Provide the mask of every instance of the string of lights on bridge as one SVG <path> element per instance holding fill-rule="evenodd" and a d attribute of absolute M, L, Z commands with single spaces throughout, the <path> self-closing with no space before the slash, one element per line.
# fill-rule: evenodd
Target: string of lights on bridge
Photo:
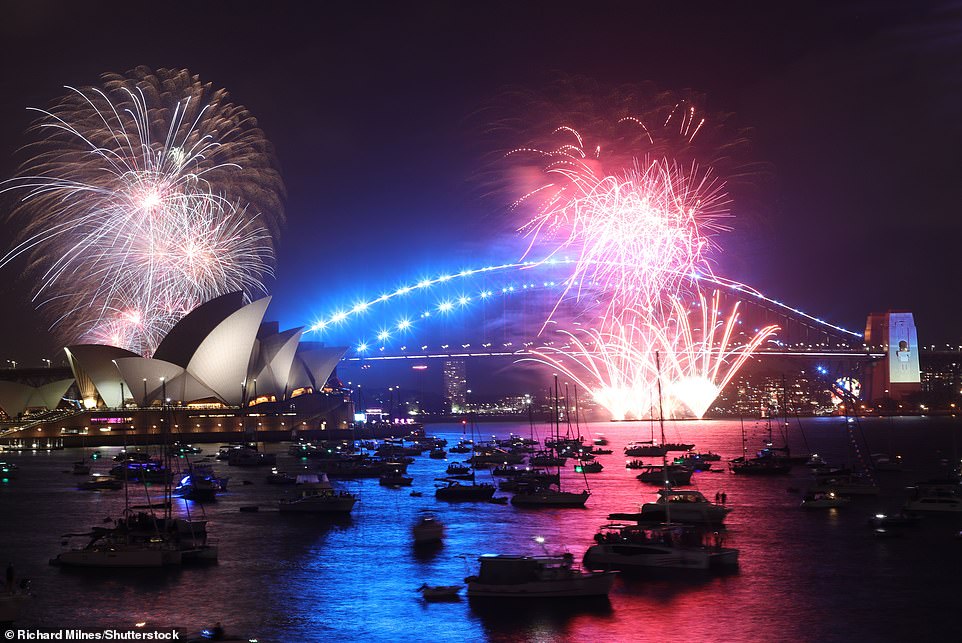
<path fill-rule="evenodd" d="M 411 294 L 425 291 L 434 286 L 478 275 L 574 263 L 571 259 L 550 259 L 543 261 L 515 262 L 461 270 L 455 273 L 444 273 L 433 278 L 425 278 L 405 284 L 392 291 L 372 299 L 359 301 L 349 308 L 336 311 L 332 314 L 317 321 L 310 326 L 309 331 L 318 333 L 332 327 L 338 327 L 367 312 L 373 307 Z M 464 308 L 476 301 L 484 303 L 499 295 L 506 296 L 535 289 L 569 285 L 568 280 L 533 282 L 513 284 L 491 289 L 483 289 L 473 296 L 464 294 L 444 300 L 420 313 L 419 319 L 428 319 L 437 313 L 448 314 Z M 689 276 L 692 280 L 709 283 L 756 299 L 766 304 L 799 316 L 813 323 L 861 340 L 862 334 L 831 323 L 768 296 L 744 284 L 713 275 L 696 273 Z M 393 338 L 395 333 L 408 332 L 414 328 L 415 322 L 410 316 L 400 317 L 391 327 L 383 327 L 372 339 L 359 342 L 354 349 L 359 355 L 367 352 L 373 346 L 381 342 L 380 352 L 385 350 L 384 343 Z M 812 348 L 829 346 L 819 343 L 799 346 Z M 501 347 L 507 349 L 515 345 L 511 342 L 504 342 Z M 492 342 L 485 342 L 481 348 L 489 349 L 493 347 Z M 471 348 L 471 342 L 460 343 L 462 349 Z M 780 349 L 787 346 L 776 339 L 775 343 Z M 535 342 L 523 342 L 523 351 Z M 451 344 L 441 344 L 441 350 L 447 350 Z M 487 351 L 483 355 L 496 355 L 498 351 Z M 421 351 L 428 351 L 428 345 L 421 345 Z M 408 346 L 401 346 L 400 351 L 406 351 Z M 577 280 L 572 285 L 580 285 Z"/>

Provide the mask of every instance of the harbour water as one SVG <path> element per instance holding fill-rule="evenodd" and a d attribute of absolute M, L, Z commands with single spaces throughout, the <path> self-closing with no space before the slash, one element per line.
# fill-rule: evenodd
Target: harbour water
<path fill-rule="evenodd" d="M 649 423 L 595 423 L 581 428 L 589 439 L 603 432 L 614 454 L 599 456 L 605 470 L 586 476 L 592 494 L 585 509 L 525 509 L 486 503 L 441 504 L 433 496 L 435 482 L 450 461 L 468 457 L 450 453 L 447 461 L 420 456 L 407 470 L 415 478 L 413 487 L 389 490 L 373 479 L 334 482 L 360 498 L 350 517 L 339 520 L 276 513 L 276 502 L 285 488 L 265 484 L 266 469 L 239 469 L 217 461 L 216 470 L 230 477 L 229 492 L 205 507 L 175 499 L 175 511 L 207 518 L 221 549 L 218 565 L 161 570 L 71 570 L 50 566 L 47 561 L 61 551 L 63 534 L 82 532 L 122 513 L 125 492 L 78 492 L 70 464 L 82 457 L 79 449 L 42 453 L 4 453 L 1 458 L 20 465 L 19 476 L 0 485 L 0 563 L 13 562 L 18 576 L 31 578 L 33 595 L 17 625 L 28 627 L 129 627 L 138 622 L 197 631 L 219 620 L 228 632 L 267 641 L 635 641 L 639 640 L 788 641 L 900 641 L 959 640 L 962 635 L 959 588 L 962 581 L 962 517 L 930 515 L 898 537 L 878 538 L 866 522 L 877 511 L 897 511 L 906 497 L 904 486 L 936 475 L 958 461 L 962 447 L 962 420 L 955 418 L 866 419 L 850 425 L 841 417 L 791 421 L 788 434 L 792 450 L 817 452 L 833 465 L 849 465 L 872 451 L 903 455 L 905 466 L 902 472 L 878 473 L 880 496 L 856 499 L 838 510 L 800 510 L 800 490 L 811 484 L 808 469 L 797 465 L 790 476 L 758 478 L 729 474 L 724 461 L 743 452 L 738 421 L 666 422 L 667 440 L 695 442 L 698 450 L 721 453 L 720 471 L 695 473 L 692 486 L 711 498 L 723 490 L 733 511 L 727 519 L 726 544 L 741 549 L 739 570 L 732 574 L 619 578 L 609 600 L 523 603 L 490 606 L 471 602 L 425 603 L 416 589 L 423 584 L 461 584 L 483 553 L 540 553 L 539 535 L 550 550 L 568 549 L 578 561 L 609 512 L 632 511 L 655 496 L 656 488 L 640 483 L 625 465 L 624 444 L 649 437 Z M 445 543 L 434 551 L 414 551 L 410 528 L 424 509 L 434 510 L 448 528 Z M 530 434 L 528 423 L 479 424 L 480 437 Z M 272 444 L 265 449 L 278 454 L 278 470 L 296 472 L 305 463 L 287 454 L 287 444 Z M 428 425 L 427 432 L 455 443 L 462 434 L 462 425 Z M 749 452 L 761 447 L 768 430 L 759 422 L 747 422 Z M 569 464 L 562 477 L 566 489 L 580 491 L 586 482 Z M 108 470 L 117 448 L 106 448 L 93 470 Z M 131 486 L 134 502 L 143 502 L 144 489 Z M 260 505 L 258 513 L 240 512 L 246 505 Z M 849 444 L 852 436 L 863 442 L 858 452 Z M 490 472 L 480 471 L 479 480 L 490 480 Z M 203 445 L 209 455 L 217 446 Z"/>

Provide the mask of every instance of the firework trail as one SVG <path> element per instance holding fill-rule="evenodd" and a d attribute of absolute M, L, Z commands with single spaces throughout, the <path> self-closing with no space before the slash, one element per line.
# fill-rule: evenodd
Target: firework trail
<path fill-rule="evenodd" d="M 739 308 L 741 302 L 736 302 L 726 320 L 722 318 L 720 307 L 720 292 L 715 290 L 709 303 L 704 294 L 699 292 L 700 316 L 695 316 L 687 311 L 679 299 L 673 300 L 674 314 L 667 325 L 651 325 L 651 331 L 659 345 L 664 348 L 664 363 L 669 394 L 688 408 L 695 417 L 701 418 L 721 391 L 762 344 L 779 330 L 778 325 L 768 325 L 750 334 L 738 330 L 740 321 Z"/>
<path fill-rule="evenodd" d="M 602 321 L 603 328 L 580 329 L 576 332 L 558 331 L 568 342 L 562 346 L 547 346 L 533 350 L 534 357 L 521 360 L 542 363 L 560 371 L 590 392 L 595 401 L 605 407 L 614 419 L 640 419 L 651 413 L 658 375 L 655 359 L 656 352 L 661 356 L 663 388 L 668 392 L 663 404 L 667 417 L 693 416 L 701 418 L 724 387 L 728 384 L 743 365 L 779 328 L 773 324 L 750 334 L 740 331 L 739 302 L 735 303 L 725 319 L 722 314 L 720 292 L 715 290 L 710 301 L 699 291 L 700 315 L 689 312 L 678 298 L 673 299 L 670 318 L 661 319 L 629 310 L 619 319 Z"/>
<path fill-rule="evenodd" d="M 215 90 L 186 71 L 137 69 L 127 75 L 105 74 L 102 87 L 72 88 L 51 110 L 33 110 L 40 114 L 32 129 L 38 140 L 27 148 L 34 153 L 17 178 L 3 184 L 2 190 L 23 194 L 13 219 L 24 224 L 21 242 L 0 260 L 1 267 L 26 254 L 30 270 L 39 276 L 34 298 L 66 341 L 107 341 L 149 355 L 176 320 L 204 301 L 237 289 L 251 296 L 264 290 L 263 279 L 272 275 L 273 240 L 283 222 L 283 186 L 268 142 L 246 109 L 228 102 L 226 90 Z"/>

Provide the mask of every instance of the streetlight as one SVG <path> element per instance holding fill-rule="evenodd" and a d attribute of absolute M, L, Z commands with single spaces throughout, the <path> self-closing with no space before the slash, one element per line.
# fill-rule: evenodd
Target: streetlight
<path fill-rule="evenodd" d="M 145 407 L 147 406 L 147 377 L 143 378 L 143 384 L 144 392 L 142 406 Z"/>
<path fill-rule="evenodd" d="M 45 363 L 47 368 L 51 368 L 52 367 L 50 359 L 42 358 L 41 357 L 41 361 Z"/>

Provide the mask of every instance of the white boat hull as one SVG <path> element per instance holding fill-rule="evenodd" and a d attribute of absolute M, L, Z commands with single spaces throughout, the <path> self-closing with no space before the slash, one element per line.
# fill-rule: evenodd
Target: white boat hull
<path fill-rule="evenodd" d="M 610 591 L 617 573 L 613 572 L 601 572 L 584 575 L 578 578 L 543 581 L 534 581 L 516 584 L 486 584 L 473 581 L 468 583 L 467 596 L 476 598 L 489 597 L 510 598 L 541 598 L 566 597 L 607 596 Z"/>
<path fill-rule="evenodd" d="M 93 549 L 75 550 L 64 552 L 57 556 L 56 563 L 64 566 L 83 567 L 130 568 L 139 567 L 161 567 L 169 565 L 179 565 L 181 561 L 181 553 L 175 550 L 134 548 L 128 549 L 105 549 Z"/>
<path fill-rule="evenodd" d="M 579 493 L 561 492 L 550 492 L 519 493 L 513 496 L 511 500 L 512 505 L 524 507 L 584 507 L 587 500 L 590 495 L 588 492 Z"/>

